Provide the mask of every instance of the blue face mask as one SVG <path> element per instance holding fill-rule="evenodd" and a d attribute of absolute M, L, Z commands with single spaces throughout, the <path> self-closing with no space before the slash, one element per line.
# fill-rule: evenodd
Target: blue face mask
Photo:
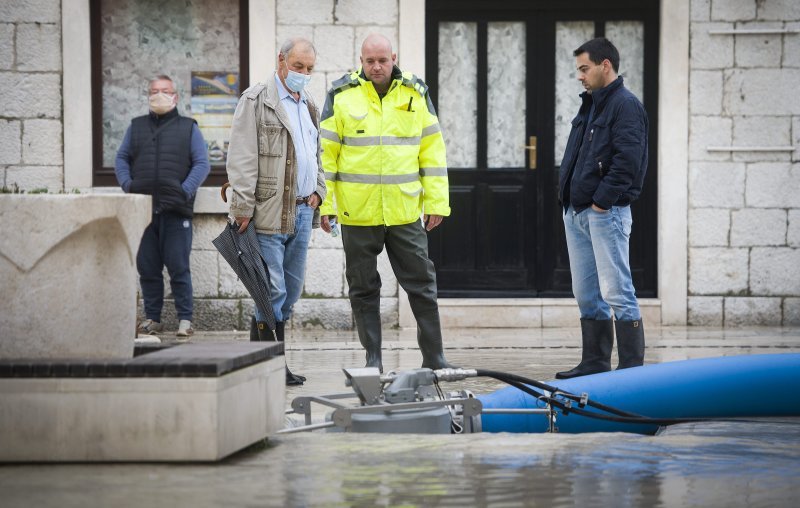
<path fill-rule="evenodd" d="M 285 79 L 285 84 L 289 90 L 296 93 L 300 93 L 304 88 L 310 81 L 311 75 L 302 74 L 289 69 L 287 63 L 287 69 L 288 73 Z"/>

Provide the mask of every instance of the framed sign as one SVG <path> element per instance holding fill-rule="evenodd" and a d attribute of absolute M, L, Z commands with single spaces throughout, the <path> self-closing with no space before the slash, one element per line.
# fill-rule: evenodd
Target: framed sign
<path fill-rule="evenodd" d="M 193 71 L 191 75 L 191 107 L 192 117 L 196 120 L 206 142 L 208 153 L 209 161 L 212 166 L 225 166 L 232 120 L 239 97 L 239 75 L 235 72 Z"/>

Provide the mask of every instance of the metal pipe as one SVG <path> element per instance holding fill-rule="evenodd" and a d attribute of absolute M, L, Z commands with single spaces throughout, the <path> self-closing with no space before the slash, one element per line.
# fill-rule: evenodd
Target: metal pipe
<path fill-rule="evenodd" d="M 547 414 L 552 411 L 549 409 L 543 409 L 521 408 L 483 408 L 481 412 L 483 414 Z"/>
<path fill-rule="evenodd" d="M 275 433 L 277 434 L 285 434 L 316 430 L 319 429 L 333 427 L 337 425 L 332 421 L 327 422 L 307 425 L 302 426 L 283 429 Z"/>

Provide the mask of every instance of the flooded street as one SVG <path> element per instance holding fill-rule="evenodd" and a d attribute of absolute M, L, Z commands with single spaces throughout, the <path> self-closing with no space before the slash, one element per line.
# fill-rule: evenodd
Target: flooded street
<path fill-rule="evenodd" d="M 795 506 L 800 492 L 800 417 L 675 425 L 655 437 L 623 433 L 559 434 L 388 435 L 317 432 L 279 435 L 216 464 L 120 464 L 0 465 L 0 488 L 3 507 L 172 506 L 549 506 L 703 506 Z M 447 331 L 447 359 L 460 366 L 499 370 L 548 381 L 557 370 L 573 366 L 580 358 L 577 330 L 537 330 Z M 783 328 L 739 330 L 666 328 L 648 330 L 647 363 L 716 356 L 800 352 L 800 330 Z M 363 365 L 363 353 L 353 333 L 295 332 L 289 338 L 288 362 L 293 371 L 309 376 L 306 385 L 287 389 L 287 406 L 296 395 L 346 393 L 340 368 Z M 417 367 L 420 357 L 412 334 L 387 330 L 384 359 L 386 370 Z M 504 386 L 498 381 L 481 378 L 443 385 L 444 390 L 466 389 L 486 394 Z M 195 340 L 222 340 L 219 334 Z M 325 413 L 315 406 L 315 417 Z"/>

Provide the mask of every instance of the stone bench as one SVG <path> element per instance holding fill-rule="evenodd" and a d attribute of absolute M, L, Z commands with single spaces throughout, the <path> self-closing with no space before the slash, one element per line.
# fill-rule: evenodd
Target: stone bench
<path fill-rule="evenodd" d="M 60 359 L 2 359 L 0 363 L 0 461 L 208 461 L 217 460 L 263 439 L 283 427 L 285 403 L 284 343 L 279 342 L 226 342 L 222 343 L 189 343 L 166 347 L 137 348 L 138 355 L 130 359 L 92 360 Z"/>
<path fill-rule="evenodd" d="M 284 342 L 260 342 L 228 343 L 192 343 L 177 345 L 144 345 L 136 346 L 133 359 L 127 360 L 24 359 L 0 359 L 0 378 L 48 378 L 53 377 L 76 378 L 127 377 L 218 377 L 228 373 L 284 354 Z"/>

